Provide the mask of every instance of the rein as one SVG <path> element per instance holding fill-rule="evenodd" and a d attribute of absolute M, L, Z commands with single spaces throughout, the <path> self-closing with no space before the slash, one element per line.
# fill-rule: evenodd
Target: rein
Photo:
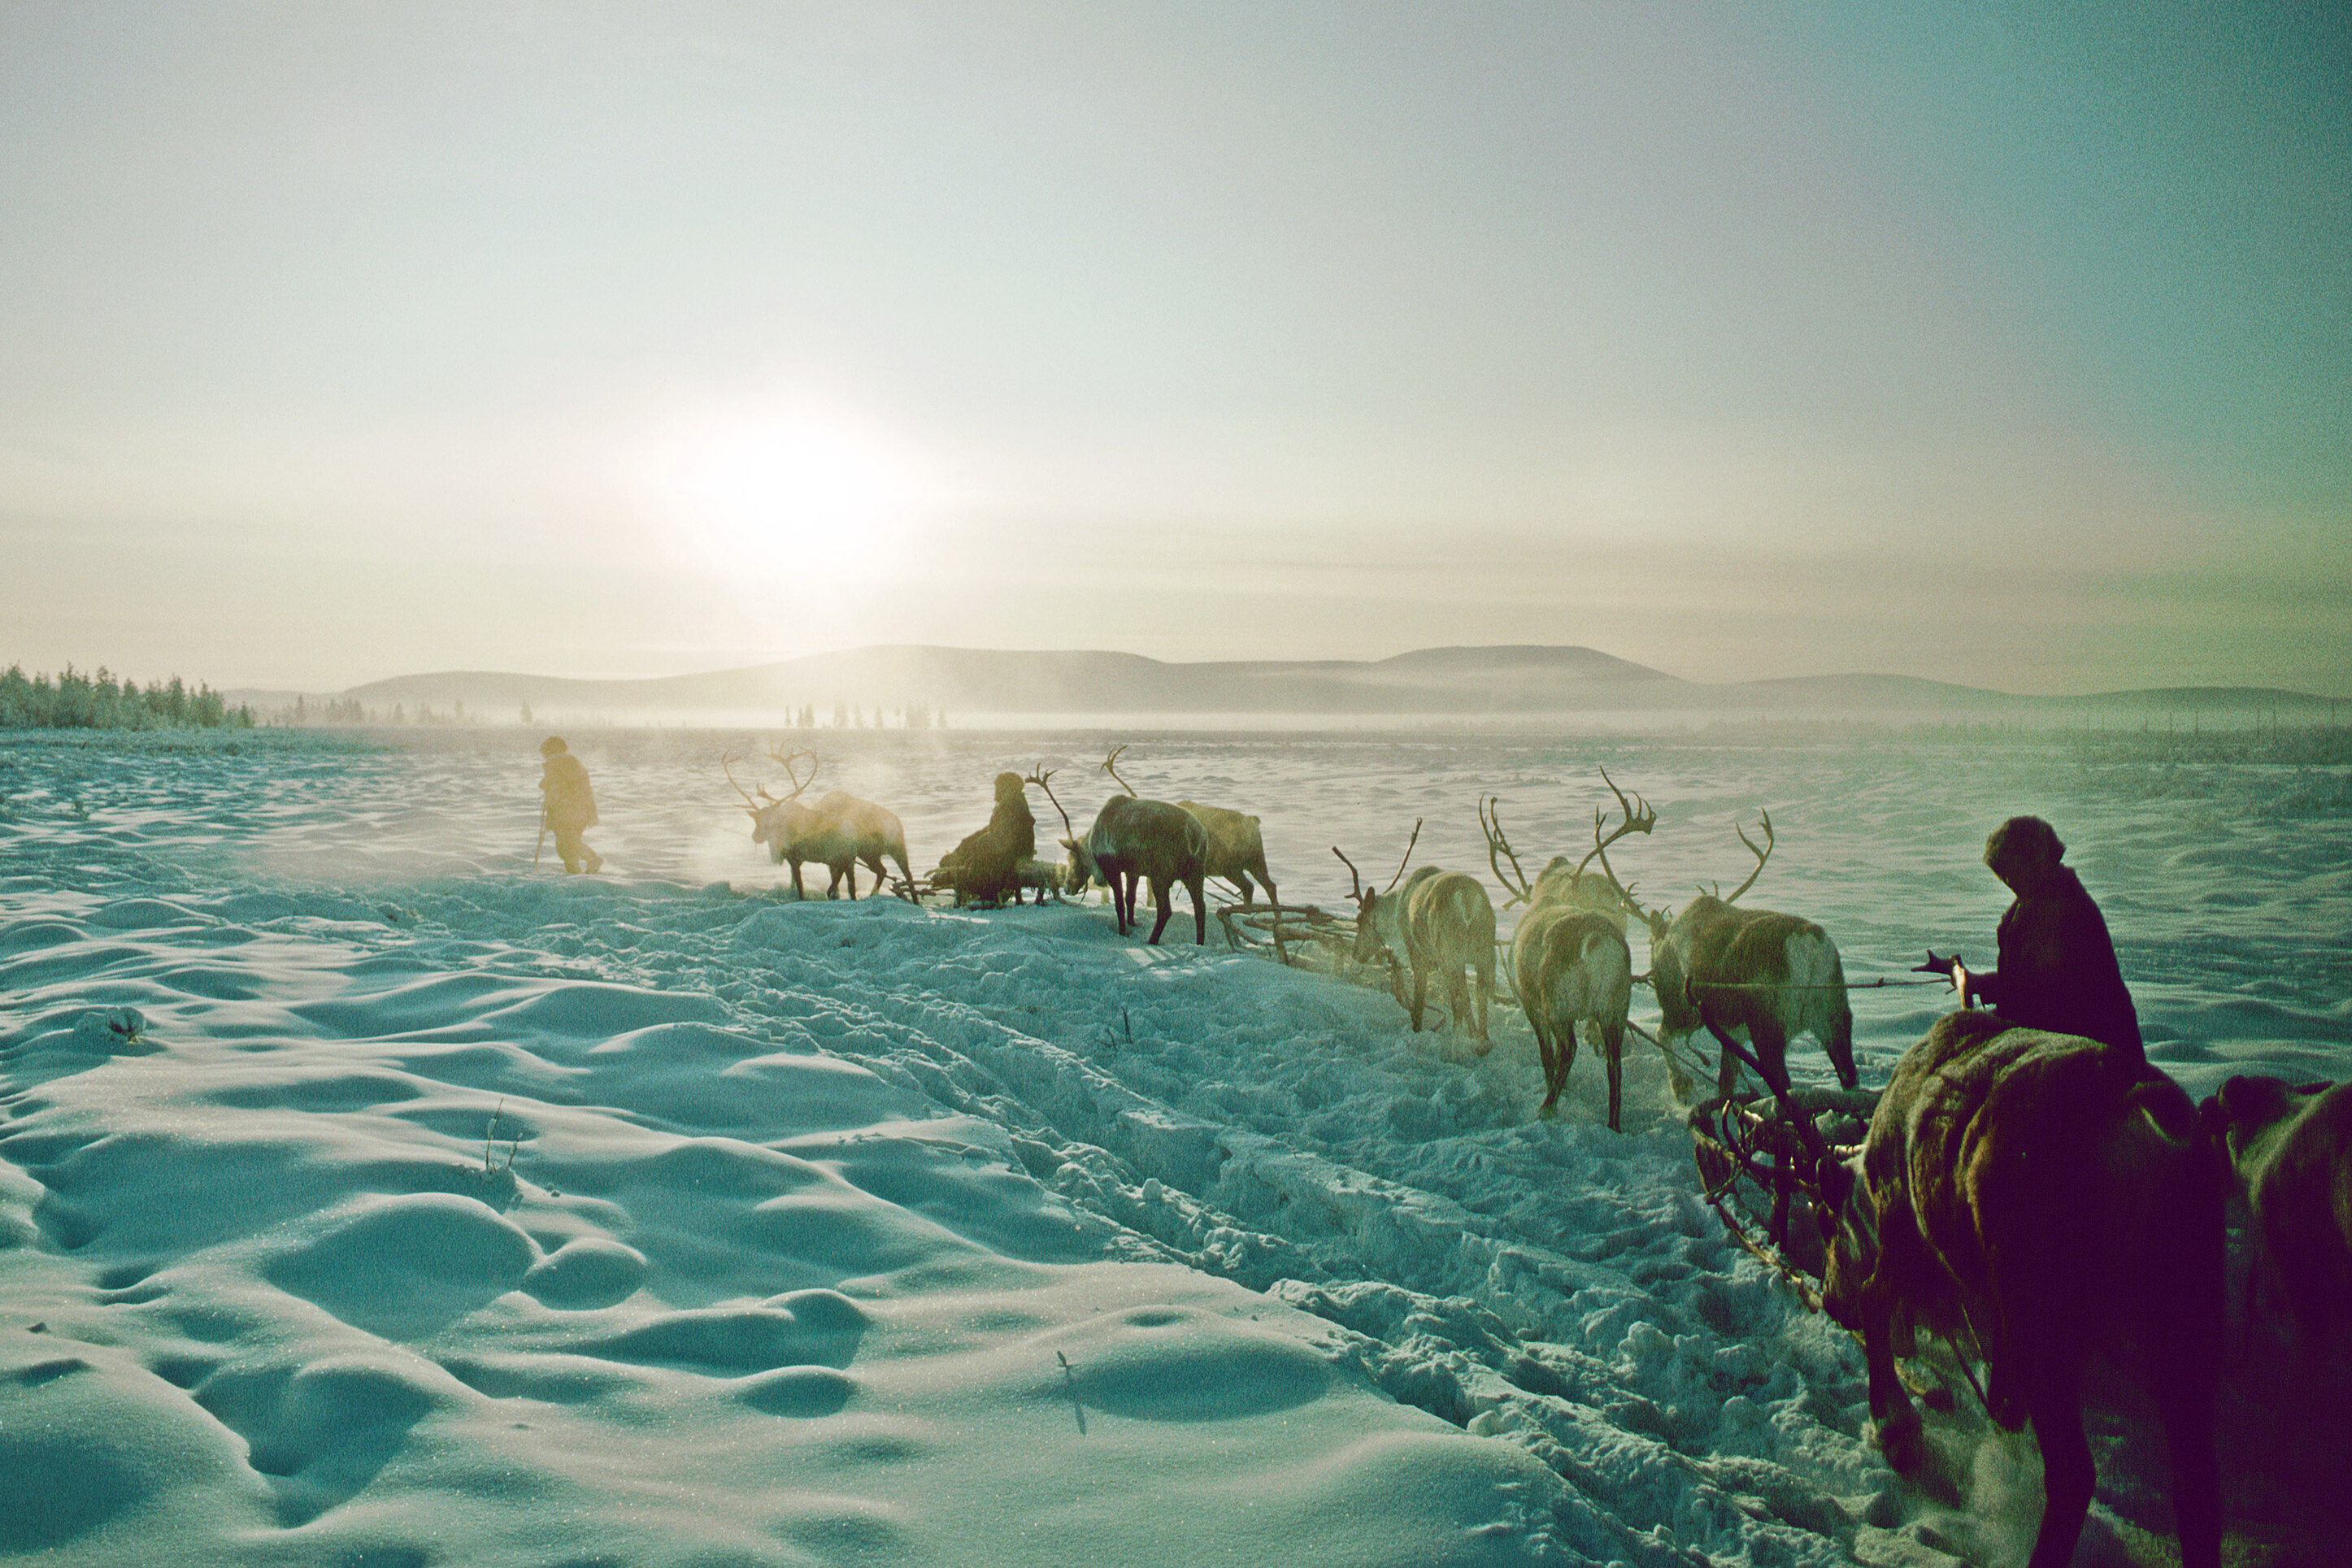
<path fill-rule="evenodd" d="M 1688 980 L 1685 983 L 1687 989 L 1790 990 L 1853 990 L 1927 986 L 1951 987 L 1950 979 L 1944 977 L 1915 979 L 1879 977 L 1860 982 L 1796 985 L 1772 981 L 1731 982 L 1727 981 Z"/>

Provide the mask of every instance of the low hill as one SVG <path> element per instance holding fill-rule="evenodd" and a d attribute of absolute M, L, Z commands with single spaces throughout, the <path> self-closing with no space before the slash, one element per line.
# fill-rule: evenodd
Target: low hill
<path fill-rule="evenodd" d="M 766 664 L 681 676 L 592 681 L 499 672 L 447 672 L 396 677 L 309 699 L 349 703 L 387 717 L 394 706 L 504 721 L 528 708 L 545 721 L 683 719 L 759 723 L 812 706 L 826 719 L 835 707 L 943 712 L 952 716 L 1186 715 L 1377 716 L 1603 714 L 2022 722 L 2124 721 L 2168 716 L 2331 722 L 2339 706 L 2311 695 L 2252 687 L 2165 688 L 2058 697 L 2028 696 L 1906 676 L 1861 674 L 1717 683 L 1694 682 L 1582 646 L 1517 645 L 1432 648 L 1380 660 L 1166 662 L 1121 652 L 982 650 L 901 644 L 845 650 Z M 256 707 L 286 706 L 289 693 Z"/>

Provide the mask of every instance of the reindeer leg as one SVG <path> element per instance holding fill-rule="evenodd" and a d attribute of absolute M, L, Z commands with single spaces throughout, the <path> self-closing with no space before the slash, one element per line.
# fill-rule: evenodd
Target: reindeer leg
<path fill-rule="evenodd" d="M 1621 1131 L 1620 1120 L 1622 1067 L 1622 1027 L 1613 1021 L 1602 1020 L 1599 1025 L 1601 1050 L 1607 1078 L 1608 1098 L 1608 1124 L 1612 1131 Z"/>
<path fill-rule="evenodd" d="M 1412 996 L 1409 1008 L 1413 1032 L 1421 1031 L 1425 1005 L 1427 987 L 1427 968 L 1417 956 L 1412 962 Z"/>
<path fill-rule="evenodd" d="M 2168 1273 L 2175 1290 L 2155 1336 L 2156 1375 L 2150 1380 L 2166 1433 L 2176 1527 L 2179 1538 L 2182 1568 L 2219 1568 L 2222 1518 L 2221 1491 L 2215 1445 L 2215 1414 L 2227 1322 L 2226 1242 L 2220 1191 L 2209 1186 L 2180 1207 L 2181 1249 Z"/>
<path fill-rule="evenodd" d="M 1172 913 L 1171 883 L 1169 879 L 1156 875 L 1149 878 L 1156 913 L 1156 920 L 1148 941 L 1148 945 L 1158 945 Z"/>
<path fill-rule="evenodd" d="M 1762 1013 L 1749 1021 L 1749 1041 L 1751 1052 L 1768 1088 L 1777 1095 L 1787 1096 L 1791 1087 L 1786 1067 L 1787 1038 L 1780 1020 L 1769 1013 Z"/>
<path fill-rule="evenodd" d="M 1719 1045 L 1720 1062 L 1718 1093 L 1727 1100 L 1737 1088 L 1740 1067 L 1739 1059 L 1728 1032 L 1703 1011 L 1701 1019 L 1710 1033 L 1716 1036 Z"/>
<path fill-rule="evenodd" d="M 1471 1007 L 1471 986 L 1465 978 L 1465 970 L 1460 965 L 1449 965 L 1447 977 L 1448 1004 L 1454 1030 L 1458 1038 L 1472 1035 L 1474 1023 Z M 1479 1031 L 1481 1043 L 1476 1053 L 1483 1056 L 1490 1047 Z"/>
<path fill-rule="evenodd" d="M 1489 1007 L 1495 986 L 1495 975 L 1493 956 L 1493 944 L 1490 939 L 1486 944 L 1486 956 L 1476 966 L 1475 996 L 1479 1039 L 1491 1046 L 1491 1037 L 1489 1033 Z"/>
<path fill-rule="evenodd" d="M 2095 1487 L 2095 1465 L 2081 1416 L 2079 1365 L 2043 1365 L 2038 1385 L 2030 1393 L 2031 1420 L 2043 1458 L 2045 1504 L 2028 1568 L 2067 1568 L 2080 1537 Z"/>
<path fill-rule="evenodd" d="M 1895 1365 L 1888 1303 L 1881 1297 L 1864 1303 L 1864 1335 L 1868 1380 L 1868 1400 L 1877 1443 L 1889 1466 L 1899 1473 L 1912 1474 L 1921 1467 L 1927 1455 L 1923 1423 Z"/>
<path fill-rule="evenodd" d="M 2171 1479 L 2171 1495 L 2183 1568 L 2220 1568 L 2223 1503 L 2215 1446 L 2215 1409 L 2218 1351 L 2210 1343 L 2183 1345 L 2166 1359 L 2166 1374 L 2155 1381 L 2154 1390 L 2166 1433 Z"/>
<path fill-rule="evenodd" d="M 1186 882 L 1186 885 L 1194 909 L 1196 923 L 1196 946 L 1205 946 L 1205 877 Z"/>
<path fill-rule="evenodd" d="M 1556 1029 L 1552 1066 L 1546 1107 L 1550 1108 L 1563 1092 L 1571 1071 L 1579 1049 L 1578 1020 L 1571 1017 L 1564 1026 Z"/>
<path fill-rule="evenodd" d="M 1538 1109 L 1538 1114 L 1546 1114 L 1551 1112 L 1559 1096 L 1561 1075 L 1555 1069 L 1556 1051 L 1547 1027 L 1539 1019 L 1536 1007 L 1528 1009 L 1528 1022 L 1537 1042 L 1540 1062 L 1548 1092 Z"/>

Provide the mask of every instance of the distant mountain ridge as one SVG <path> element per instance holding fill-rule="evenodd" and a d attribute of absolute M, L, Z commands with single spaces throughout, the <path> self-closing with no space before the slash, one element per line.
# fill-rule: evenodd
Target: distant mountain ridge
<path fill-rule="evenodd" d="M 381 680 L 328 695 L 378 710 L 425 704 L 502 718 L 526 706 L 547 716 L 779 715 L 802 707 L 921 708 L 955 714 L 1251 714 L 1504 716 L 1588 712 L 1690 712 L 1798 716 L 1831 713 L 1989 718 L 2072 712 L 2279 712 L 2297 716 L 2334 713 L 2335 704 L 2306 694 L 2256 688 L 2174 688 L 2040 698 L 1902 675 L 1848 674 L 1717 683 L 1693 682 L 1586 647 L 1568 645 L 1454 646 L 1419 650 L 1380 660 L 1166 662 L 1115 651 L 1009 651 L 892 643 L 704 674 L 626 680 L 586 680 L 494 672 L 442 672 Z M 290 704 L 291 694 L 229 694 L 231 699 Z"/>
<path fill-rule="evenodd" d="M 624 681 L 583 681 L 487 673 L 456 673 L 407 676 L 366 685 L 339 695 L 369 705 L 464 700 L 469 707 L 535 706 L 743 711 L 805 705 L 910 706 L 956 712 L 1197 712 L 1402 713 L 1453 710 L 1538 712 L 1551 709 L 1656 706 L 1701 688 L 1660 672 L 1587 648 L 1528 646 L 1423 650 L 1380 661 L 1227 661 L 1178 664 L 1112 651 L 1011 651 L 884 644 L 709 674 Z"/>

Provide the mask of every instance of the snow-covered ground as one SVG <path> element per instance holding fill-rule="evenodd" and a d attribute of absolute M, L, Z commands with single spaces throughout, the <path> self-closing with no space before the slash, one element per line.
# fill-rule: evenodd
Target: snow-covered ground
<path fill-rule="evenodd" d="M 531 869 L 538 737 L 515 732 L 6 738 L 0 758 L 0 1553 L 60 1563 L 472 1564 L 1717 1563 L 1927 1564 L 2014 1556 L 2039 1501 L 2030 1439 L 1987 1440 L 1964 1411 L 1944 1424 L 1954 1484 L 1938 1494 L 1899 1484 L 1867 1445 L 1859 1352 L 1733 1246 L 1701 1199 L 1663 1064 L 1629 1050 L 1627 1134 L 1607 1132 L 1589 1053 L 1551 1120 L 1525 1023 L 1503 1009 L 1483 1060 L 1447 1034 L 1413 1036 L 1383 988 L 1191 942 L 1187 910 L 1157 950 L 1117 936 L 1100 904 L 976 912 L 782 897 L 718 767 L 730 736 L 642 730 L 572 736 L 599 789 L 601 877 Z M 1424 818 L 1416 860 L 1486 873 L 1474 801 L 1494 792 L 1528 864 L 1588 843 L 1602 766 L 1660 809 L 1658 829 L 1612 855 L 1649 899 L 1748 873 L 1733 825 L 1771 810 L 1779 848 L 1748 900 L 1820 918 L 1857 980 L 1906 974 L 1927 946 L 1988 961 L 2003 892 L 1978 861 L 1986 831 L 2015 810 L 2049 815 L 2113 925 L 2155 1056 L 2200 1096 L 2234 1071 L 2345 1077 L 2352 958 L 2352 814 L 2342 770 L 2089 763 L 2056 741 L 1906 746 L 1893 739 L 992 734 L 828 733 L 822 779 L 898 809 L 921 870 L 988 816 L 992 775 L 1044 764 L 1081 827 L 1111 788 L 1091 767 L 1114 737 L 1139 790 L 1257 811 L 1285 900 L 1345 906 L 1336 845 L 1384 875 Z M 2086 1563 L 2162 1560 L 2162 1458 L 2110 1418 Z M 1876 1083 L 1944 1003 L 1932 988 L 1855 994 L 1863 1081 Z M 2261 1469 L 2260 1390 L 2237 1389 L 2226 1463 Z M 2280 1490 L 2267 1470 L 2231 1480 L 2237 1500 Z M 2275 1528 L 2264 1563 L 2313 1561 Z M 1811 1044 L 1791 1053 L 1801 1079 L 1829 1081 Z"/>

